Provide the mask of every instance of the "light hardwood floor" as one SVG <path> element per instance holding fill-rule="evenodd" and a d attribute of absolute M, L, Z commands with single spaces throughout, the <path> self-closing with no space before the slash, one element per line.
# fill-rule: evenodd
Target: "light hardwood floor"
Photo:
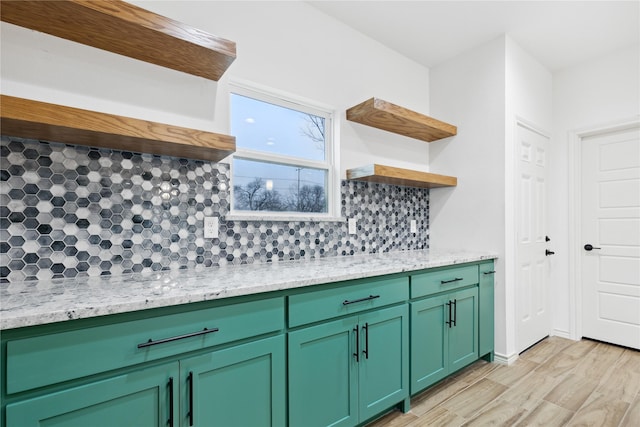
<path fill-rule="evenodd" d="M 552 336 L 537 344 L 520 355 L 519 359 L 510 366 L 478 361 L 428 390 L 412 398 L 410 412 L 405 414 L 395 410 L 373 423 L 369 427 L 465 426 L 609 426 L 640 427 L 640 352 L 590 340 L 573 341 Z"/>

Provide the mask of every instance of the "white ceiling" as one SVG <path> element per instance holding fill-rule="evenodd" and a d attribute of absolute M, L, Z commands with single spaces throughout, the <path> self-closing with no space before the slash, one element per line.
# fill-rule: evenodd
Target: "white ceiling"
<path fill-rule="evenodd" d="M 428 67 L 433 67 L 465 51 L 485 43 L 505 33 L 552 72 L 610 52 L 640 43 L 640 0 L 623 1 L 419 1 L 387 0 L 383 1 L 308 1 L 316 8 L 398 52 Z"/>

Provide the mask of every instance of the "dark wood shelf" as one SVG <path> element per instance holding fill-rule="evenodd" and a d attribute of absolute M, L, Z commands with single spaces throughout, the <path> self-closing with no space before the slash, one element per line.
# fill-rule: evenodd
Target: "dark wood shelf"
<path fill-rule="evenodd" d="M 347 110 L 346 115 L 348 120 L 420 140 L 430 142 L 456 135 L 457 131 L 457 127 L 430 117 L 391 103 L 378 98 L 372 98 Z"/>
<path fill-rule="evenodd" d="M 218 162 L 235 151 L 235 137 L 120 116 L 2 95 L 0 99 L 0 127 L 3 135 L 114 149 L 213 161 Z"/>
<path fill-rule="evenodd" d="M 417 171 L 376 164 L 372 164 L 347 170 L 347 179 L 396 185 L 424 188 L 428 188 L 449 187 L 457 185 L 457 178 L 455 177 Z"/>
<path fill-rule="evenodd" d="M 75 0 L 40 1 L 25 1 L 3 0 L 1 6 L 1 20 L 10 23 L 161 66 L 217 81 L 236 58 L 236 46 L 234 42 L 216 36 L 119 0 L 99 1 Z"/>

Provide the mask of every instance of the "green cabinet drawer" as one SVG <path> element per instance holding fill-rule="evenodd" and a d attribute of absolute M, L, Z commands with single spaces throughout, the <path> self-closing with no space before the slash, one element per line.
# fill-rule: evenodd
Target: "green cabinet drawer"
<path fill-rule="evenodd" d="M 273 298 L 208 308 L 137 320 L 14 340 L 7 342 L 7 368 L 6 377 L 8 394 L 15 393 L 86 376 L 200 349 L 284 329 L 284 298 Z"/>
<path fill-rule="evenodd" d="M 408 299 L 409 290 L 407 277 L 359 280 L 352 282 L 347 282 L 336 287 L 289 296 L 288 302 L 289 316 L 289 326 L 293 327 L 355 313 L 404 301 Z"/>
<path fill-rule="evenodd" d="M 416 298 L 438 293 L 443 292 L 447 292 L 461 287 L 478 284 L 478 265 L 470 265 L 468 266 L 447 267 L 430 270 L 424 273 L 411 275 L 411 298 Z"/>

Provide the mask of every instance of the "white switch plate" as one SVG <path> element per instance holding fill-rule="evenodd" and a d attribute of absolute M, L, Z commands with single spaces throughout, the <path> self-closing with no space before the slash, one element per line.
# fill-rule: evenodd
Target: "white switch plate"
<path fill-rule="evenodd" d="M 410 223 L 410 232 L 412 233 L 416 233 L 417 231 L 417 225 L 416 220 L 411 220 Z"/>
<path fill-rule="evenodd" d="M 218 238 L 219 219 L 218 217 L 204 217 L 204 238 Z"/>
<path fill-rule="evenodd" d="M 352 235 L 357 233 L 357 220 L 354 218 L 349 218 L 348 221 L 348 233 Z"/>

